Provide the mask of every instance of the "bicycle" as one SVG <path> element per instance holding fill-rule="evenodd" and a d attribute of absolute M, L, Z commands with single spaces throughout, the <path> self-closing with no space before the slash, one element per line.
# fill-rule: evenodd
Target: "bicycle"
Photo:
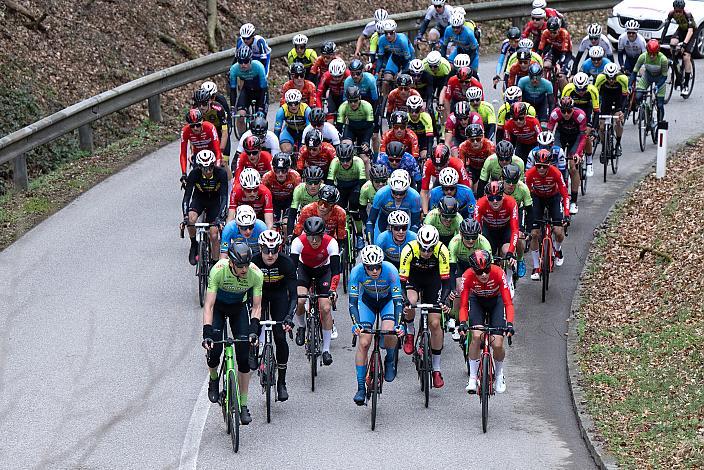
<path fill-rule="evenodd" d="M 480 355 L 480 365 L 477 378 L 478 386 L 476 393 L 479 397 L 482 409 L 482 429 L 485 434 L 487 430 L 489 411 L 489 397 L 495 394 L 494 385 L 494 364 L 491 351 L 492 335 L 501 334 L 505 334 L 508 330 L 506 327 L 494 328 L 484 325 L 479 326 L 473 326 L 468 329 L 473 330 L 477 330 L 482 332 L 481 339 L 482 349 Z M 513 343 L 509 335 L 508 340 L 509 346 Z"/>
<path fill-rule="evenodd" d="M 368 362 L 367 377 L 366 379 L 367 389 L 366 397 L 368 402 L 371 398 L 372 405 L 371 416 L 371 430 L 375 430 L 376 422 L 378 396 L 382 393 L 384 378 L 383 360 L 381 359 L 380 344 L 380 337 L 383 335 L 396 335 L 396 330 L 390 330 L 378 329 L 379 317 L 377 316 L 375 328 L 362 328 L 361 333 L 373 335 L 373 348 Z"/>
<path fill-rule="evenodd" d="M 184 229 L 187 227 L 196 227 L 196 240 L 198 244 L 198 258 L 196 266 L 196 276 L 198 280 L 198 285 L 199 301 L 200 307 L 204 307 L 205 294 L 207 290 L 208 280 L 210 270 L 211 246 L 209 231 L 210 227 L 218 226 L 219 232 L 221 227 L 217 224 L 201 222 L 197 222 L 193 224 L 184 224 L 183 221 L 180 225 L 180 238 L 184 238 Z"/>
<path fill-rule="evenodd" d="M 286 221 L 288 209 L 282 210 L 281 220 L 274 222 L 273 227 L 274 230 L 281 234 L 283 240 L 282 249 L 282 253 L 286 255 L 290 255 L 290 240 L 286 232 L 288 230 Z M 286 230 L 283 229 L 286 228 Z"/>
<path fill-rule="evenodd" d="M 614 121 L 619 117 L 615 115 L 603 115 L 599 117 L 604 120 L 604 139 L 600 159 L 603 165 L 603 182 L 606 182 L 609 163 L 610 164 L 612 172 L 615 175 L 618 169 L 619 156 L 616 151 Z"/>
<path fill-rule="evenodd" d="M 519 279 L 517 274 L 516 269 L 511 268 L 510 261 L 512 258 L 508 256 L 501 256 L 498 254 L 494 254 L 492 262 L 498 266 L 503 270 L 507 280 L 508 285 L 512 298 L 514 297 L 515 289 L 515 284 Z M 506 274 L 510 268 L 512 270 L 512 274 L 510 277 Z"/>
<path fill-rule="evenodd" d="M 307 299 L 309 304 L 307 309 L 305 322 L 306 326 L 305 349 L 305 354 L 310 363 L 311 381 L 311 391 L 315 392 L 315 379 L 317 375 L 318 361 L 322 354 L 322 328 L 318 303 L 319 298 L 329 298 L 331 293 L 323 294 L 317 294 L 315 291 L 316 279 L 312 279 L 308 294 L 306 295 L 298 295 L 298 298 L 303 298 Z"/>
<path fill-rule="evenodd" d="M 354 219 L 350 211 L 347 211 L 346 218 L 346 222 L 347 226 L 346 230 L 347 234 L 347 242 L 345 247 L 343 248 L 344 254 L 341 258 L 342 265 L 343 289 L 344 293 L 347 293 L 347 288 L 349 276 L 354 265 L 359 252 L 356 245 L 357 235 L 358 235 Z"/>
<path fill-rule="evenodd" d="M 262 391 L 265 395 L 266 401 L 266 409 L 267 423 L 271 423 L 271 389 L 276 386 L 278 365 L 274 354 L 273 337 L 273 325 L 280 324 L 284 322 L 269 320 L 261 320 L 260 323 L 264 333 L 264 343 L 261 354 L 258 369 Z"/>
<path fill-rule="evenodd" d="M 648 89 L 647 94 L 642 100 L 638 108 L 638 116 L 637 123 L 639 134 L 639 144 L 641 152 L 644 152 L 648 134 L 650 134 L 653 145 L 657 142 L 657 125 L 660 120 L 659 111 L 655 113 L 652 110 L 657 109 L 657 93 L 661 87 L 656 88 L 654 83 L 651 83 Z"/>
<path fill-rule="evenodd" d="M 549 289 L 549 282 L 550 274 L 554 267 L 554 262 L 555 256 L 552 236 L 554 221 L 550 219 L 539 219 L 535 221 L 541 225 L 541 232 L 538 251 L 539 257 L 541 284 L 541 302 L 545 302 L 547 292 Z M 567 236 L 566 226 L 565 228 L 565 236 Z"/>
<path fill-rule="evenodd" d="M 233 131 L 237 140 L 241 139 L 242 135 L 249 129 L 251 123 L 257 116 L 259 112 L 257 110 L 257 101 L 252 99 L 250 104 L 245 115 L 244 116 L 237 113 L 237 111 L 233 108 L 232 119 L 232 125 Z M 238 124 L 238 120 L 243 120 L 244 122 L 243 128 L 246 130 L 244 132 L 240 132 Z"/>
<path fill-rule="evenodd" d="M 672 53 L 669 63 L 669 69 L 668 78 L 666 83 L 667 89 L 665 97 L 665 104 L 668 103 L 675 89 L 682 90 L 682 81 L 684 77 L 684 62 L 677 59 L 681 59 L 684 51 L 680 43 L 678 44 Z M 687 93 L 681 95 L 683 99 L 687 99 L 691 96 L 695 82 L 695 63 L 693 59 L 690 59 L 692 70 Z"/>
<path fill-rule="evenodd" d="M 420 383 L 421 392 L 424 392 L 424 405 L 427 409 L 429 405 L 429 391 L 432 386 L 432 365 L 430 347 L 430 331 L 428 325 L 428 313 L 442 313 L 440 306 L 433 304 L 426 304 L 418 303 L 415 307 L 420 313 L 419 329 L 416 338 L 412 361 L 414 362 Z"/>

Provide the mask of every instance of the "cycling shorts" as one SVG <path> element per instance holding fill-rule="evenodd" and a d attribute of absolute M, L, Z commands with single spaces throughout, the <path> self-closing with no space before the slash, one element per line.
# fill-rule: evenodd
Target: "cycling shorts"
<path fill-rule="evenodd" d="M 298 281 L 297 286 L 302 287 L 309 288 L 311 285 L 314 278 L 316 281 L 316 292 L 319 294 L 328 294 L 330 291 L 330 285 L 332 276 L 331 273 L 331 265 L 326 265 L 316 268 L 311 268 L 299 262 L 297 272 Z"/>
<path fill-rule="evenodd" d="M 288 130 L 290 129 L 288 127 L 284 126 L 281 131 L 279 138 L 279 144 L 286 142 L 292 145 L 299 144 L 299 146 L 302 142 L 303 134 L 303 130 L 299 131 Z"/>
<path fill-rule="evenodd" d="M 406 290 L 412 290 L 419 293 L 424 303 L 438 303 L 442 286 L 441 280 L 437 272 L 423 271 L 416 269 L 411 271 L 409 278 L 406 284 Z"/>
<path fill-rule="evenodd" d="M 205 222 L 214 222 L 217 217 L 218 217 L 220 209 L 220 201 L 218 197 L 207 198 L 199 195 L 200 193 L 194 191 L 194 193 L 190 201 L 189 210 L 195 212 L 199 215 L 205 211 Z"/>
<path fill-rule="evenodd" d="M 258 111 L 263 111 L 265 107 L 266 90 L 260 89 L 253 89 L 245 87 L 240 89 L 236 104 L 237 111 L 243 110 L 247 110 L 253 100 L 256 101 L 256 107 Z"/>
<path fill-rule="evenodd" d="M 532 207 L 533 213 L 533 222 L 531 225 L 531 229 L 540 229 L 540 224 L 537 220 L 543 218 L 546 207 L 548 211 L 548 217 L 554 222 L 558 223 L 562 221 L 564 217 L 563 212 L 562 196 L 559 193 L 546 198 L 543 198 L 533 195 L 533 203 Z"/>
<path fill-rule="evenodd" d="M 557 128 L 555 132 L 555 145 L 559 146 L 565 150 L 566 155 L 568 158 L 574 155 L 578 147 L 579 140 L 580 136 L 579 134 L 571 135 L 562 135 L 560 131 Z"/>
<path fill-rule="evenodd" d="M 494 297 L 479 297 L 475 295 L 470 295 L 469 304 L 469 322 L 471 326 L 483 325 L 487 319 L 489 327 L 494 328 L 506 327 L 506 322 L 504 304 L 501 295 Z"/>
<path fill-rule="evenodd" d="M 216 301 L 213 310 L 212 326 L 214 331 L 214 340 L 221 340 L 227 336 L 226 319 L 229 319 L 231 333 L 231 337 L 238 339 L 249 334 L 249 316 L 244 303 L 236 303 L 230 304 Z M 248 359 L 249 353 L 249 344 L 245 342 L 237 342 L 234 346 L 238 371 L 247 374 L 250 370 Z M 223 348 L 223 344 L 214 344 L 208 356 L 207 362 L 209 367 L 214 368 L 218 367 Z"/>
<path fill-rule="evenodd" d="M 396 321 L 394 305 L 393 301 L 390 297 L 376 301 L 369 299 L 365 299 L 364 294 L 358 303 L 360 323 L 365 326 L 370 327 L 374 325 L 377 315 L 381 316 L 381 320 L 391 320 Z"/>
<path fill-rule="evenodd" d="M 396 56 L 392 54 L 388 59 L 384 68 L 384 73 L 387 73 L 395 75 L 399 73 L 402 70 L 406 70 L 410 61 Z"/>
<path fill-rule="evenodd" d="M 493 253 L 500 253 L 501 248 L 506 244 L 510 244 L 511 238 L 511 229 L 508 223 L 505 227 L 501 228 L 494 229 L 487 226 L 488 225 L 483 225 L 482 230 L 482 234 L 489 242 L 492 248 Z"/>

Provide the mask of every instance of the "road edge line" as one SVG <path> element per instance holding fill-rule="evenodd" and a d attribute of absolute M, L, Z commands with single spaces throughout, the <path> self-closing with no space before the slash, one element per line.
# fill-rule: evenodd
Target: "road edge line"
<path fill-rule="evenodd" d="M 208 392 L 208 381 L 206 378 L 196 400 L 183 441 L 179 461 L 179 470 L 196 469 L 197 465 L 199 450 L 202 436 L 209 412 L 211 404 L 207 396 Z"/>

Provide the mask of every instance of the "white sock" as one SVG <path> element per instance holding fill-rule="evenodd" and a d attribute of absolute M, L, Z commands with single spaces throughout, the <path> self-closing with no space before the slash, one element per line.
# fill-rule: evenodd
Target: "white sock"
<path fill-rule="evenodd" d="M 413 335 L 415 334 L 415 330 L 414 323 L 412 322 L 408 322 L 406 325 L 406 330 L 407 334 Z"/>
<path fill-rule="evenodd" d="M 496 360 L 494 361 L 495 377 L 497 377 L 497 378 L 501 376 L 503 372 L 503 361 L 498 361 Z"/>
<path fill-rule="evenodd" d="M 469 377 L 470 375 L 470 380 L 475 380 L 477 379 L 478 367 L 479 369 L 480 360 L 478 359 L 475 360 L 469 359 L 470 372 Z"/>
<path fill-rule="evenodd" d="M 303 317 L 305 316 L 301 315 L 295 314 L 293 320 L 295 325 L 299 327 L 305 327 L 304 319 Z"/>
<path fill-rule="evenodd" d="M 265 341 L 265 331 L 262 327 L 262 330 L 259 336 L 259 341 L 261 345 L 263 345 Z"/>
<path fill-rule="evenodd" d="M 323 339 L 322 350 L 324 352 L 329 352 L 331 340 L 331 334 L 332 330 L 324 330 L 326 329 L 322 330 L 322 335 Z"/>
<path fill-rule="evenodd" d="M 587 165 L 592 165 L 593 163 L 593 158 L 591 154 L 590 154 L 588 155 L 587 156 Z"/>
<path fill-rule="evenodd" d="M 432 365 L 433 371 L 440 371 L 441 365 L 441 355 L 432 354 Z"/>
<path fill-rule="evenodd" d="M 540 263 L 539 258 L 539 254 L 537 250 L 531 250 L 531 255 L 533 263 L 533 268 L 539 268 Z"/>
<path fill-rule="evenodd" d="M 555 251 L 561 251 L 561 242 L 554 241 L 554 247 Z"/>

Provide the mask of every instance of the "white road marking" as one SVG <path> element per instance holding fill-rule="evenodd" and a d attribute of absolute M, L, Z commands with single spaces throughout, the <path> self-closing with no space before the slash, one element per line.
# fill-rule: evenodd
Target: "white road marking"
<path fill-rule="evenodd" d="M 197 465 L 199 449 L 203 432 L 208 415 L 211 403 L 208 398 L 208 379 L 206 378 L 197 399 L 191 416 L 189 422 L 182 446 L 179 463 L 179 470 L 196 469 Z"/>

